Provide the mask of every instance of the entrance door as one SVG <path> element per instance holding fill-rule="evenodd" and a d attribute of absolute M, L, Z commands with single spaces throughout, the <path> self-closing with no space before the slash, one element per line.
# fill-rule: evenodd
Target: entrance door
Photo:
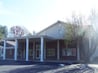
<path fill-rule="evenodd" d="M 40 59 L 40 44 L 36 44 L 36 59 Z"/>

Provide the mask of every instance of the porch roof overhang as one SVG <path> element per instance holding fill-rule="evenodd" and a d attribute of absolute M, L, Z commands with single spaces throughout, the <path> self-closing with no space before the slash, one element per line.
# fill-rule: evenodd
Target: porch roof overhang
<path fill-rule="evenodd" d="M 28 38 L 29 39 L 40 39 L 42 37 L 47 40 L 55 40 L 55 38 L 49 36 L 43 35 L 31 35 L 33 36 L 29 36 L 19 37 L 12 37 L 2 39 L 4 40 L 9 40 L 14 41 L 16 39 L 20 40 Z"/>
<path fill-rule="evenodd" d="M 15 42 L 13 41 L 6 41 L 6 47 L 9 48 L 13 48 L 15 46 Z M 3 48 L 4 44 L 4 41 L 2 39 L 0 42 L 0 48 Z"/>

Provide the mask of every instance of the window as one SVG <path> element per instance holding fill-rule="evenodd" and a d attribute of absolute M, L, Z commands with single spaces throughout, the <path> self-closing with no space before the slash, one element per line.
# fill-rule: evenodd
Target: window
<path fill-rule="evenodd" d="M 65 48 L 63 49 L 62 50 L 62 56 L 76 56 L 76 48 Z"/>
<path fill-rule="evenodd" d="M 29 49 L 29 56 L 33 56 L 33 49 Z"/>
<path fill-rule="evenodd" d="M 12 49 L 9 49 L 9 55 L 12 55 Z"/>
<path fill-rule="evenodd" d="M 36 49 L 40 49 L 40 45 L 38 44 L 36 44 Z"/>
<path fill-rule="evenodd" d="M 55 56 L 55 49 L 53 48 L 49 49 L 47 49 L 47 56 Z"/>

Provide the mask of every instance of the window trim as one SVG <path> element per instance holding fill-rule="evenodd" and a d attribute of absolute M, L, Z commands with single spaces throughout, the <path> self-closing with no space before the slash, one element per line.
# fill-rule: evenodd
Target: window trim
<path fill-rule="evenodd" d="M 77 54 L 76 55 L 76 51 L 77 53 L 76 48 L 63 48 L 62 51 L 62 56 L 76 56 Z M 72 54 L 68 55 L 69 53 L 68 54 L 69 49 L 72 51 L 70 53 Z M 67 51 L 67 49 L 68 49 L 68 50 Z M 73 49 L 74 49 L 74 50 L 73 51 Z"/>
<path fill-rule="evenodd" d="M 47 51 L 47 56 L 50 57 L 54 57 L 56 54 L 55 48 L 48 48 Z M 52 51 L 52 52 L 51 53 L 51 51 Z"/>

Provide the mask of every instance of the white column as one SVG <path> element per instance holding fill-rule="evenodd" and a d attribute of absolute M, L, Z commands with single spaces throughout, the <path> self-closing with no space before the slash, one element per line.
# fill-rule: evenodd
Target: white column
<path fill-rule="evenodd" d="M 7 59 L 6 58 L 6 40 L 4 40 L 4 44 L 3 53 L 3 60 Z"/>
<path fill-rule="evenodd" d="M 59 45 L 59 40 L 57 40 L 57 58 L 59 61 L 60 57 L 60 53 L 58 52 L 60 52 L 59 48 L 60 50 Z"/>
<path fill-rule="evenodd" d="M 28 58 L 29 52 L 29 40 L 30 39 L 26 38 L 26 61 L 28 61 L 28 60 L 29 56 Z"/>
<path fill-rule="evenodd" d="M 45 38 L 41 37 L 41 50 L 40 61 L 43 62 L 44 60 L 44 55 L 43 57 L 44 53 L 44 39 Z"/>
<path fill-rule="evenodd" d="M 77 58 L 78 62 L 80 59 L 80 55 L 79 44 L 77 44 Z"/>
<path fill-rule="evenodd" d="M 44 41 L 44 59 L 46 59 L 46 41 Z"/>
<path fill-rule="evenodd" d="M 15 39 L 15 45 L 14 56 L 14 60 L 17 60 L 17 55 L 18 45 L 18 41 L 19 40 Z"/>

